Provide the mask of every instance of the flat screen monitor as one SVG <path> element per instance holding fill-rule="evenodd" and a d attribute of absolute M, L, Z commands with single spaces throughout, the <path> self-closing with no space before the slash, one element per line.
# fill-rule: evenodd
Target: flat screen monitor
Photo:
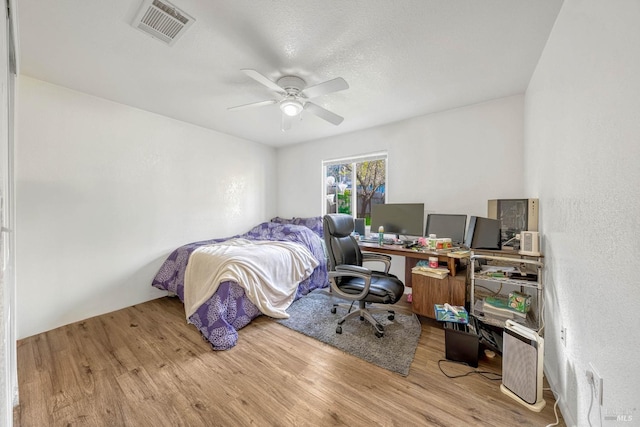
<path fill-rule="evenodd" d="M 409 203 L 407 204 L 376 204 L 372 205 L 371 216 L 371 233 L 377 233 L 379 226 L 383 226 L 385 233 L 408 236 L 423 236 L 424 226 L 424 203 Z"/>
<path fill-rule="evenodd" d="M 471 216 L 469 220 L 469 224 L 464 245 L 471 249 L 490 249 L 501 250 L 501 225 L 500 220 L 481 217 Z"/>
<path fill-rule="evenodd" d="M 467 216 L 466 214 L 428 214 L 425 232 L 425 236 L 429 236 L 431 234 L 435 234 L 437 238 L 451 238 L 452 243 L 455 245 L 462 245 L 465 241 L 465 236 Z"/>

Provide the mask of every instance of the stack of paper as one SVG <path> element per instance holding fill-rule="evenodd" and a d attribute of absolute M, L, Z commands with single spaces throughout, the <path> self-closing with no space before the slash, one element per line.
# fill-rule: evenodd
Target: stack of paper
<path fill-rule="evenodd" d="M 469 257 L 470 253 L 470 251 L 466 250 L 455 250 L 448 253 L 447 256 L 453 258 L 465 258 Z"/>
<path fill-rule="evenodd" d="M 447 277 L 449 273 L 448 269 L 443 267 L 433 268 L 428 267 L 424 266 L 417 266 L 412 269 L 412 273 L 419 274 L 434 278 L 443 279 Z"/>

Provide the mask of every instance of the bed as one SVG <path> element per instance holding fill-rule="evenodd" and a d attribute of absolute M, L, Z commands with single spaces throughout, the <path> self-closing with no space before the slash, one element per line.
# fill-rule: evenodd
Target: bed
<path fill-rule="evenodd" d="M 314 290 L 328 286 L 327 264 L 322 241 L 322 217 L 298 218 L 276 218 L 260 224 L 243 234 L 221 239 L 214 239 L 190 243 L 182 246 L 173 251 L 164 262 L 152 282 L 152 286 L 175 295 L 185 302 L 185 276 L 191 255 L 200 251 L 204 248 L 226 243 L 236 239 L 244 239 L 252 241 L 292 242 L 306 248 L 318 263 L 309 276 L 298 284 L 293 297 L 294 301 Z M 188 322 L 194 325 L 211 345 L 214 350 L 226 350 L 235 346 L 238 339 L 238 331 L 263 313 L 249 298 L 242 283 L 228 280 L 220 283 L 212 296 L 196 308 L 192 315 L 187 318 Z"/>

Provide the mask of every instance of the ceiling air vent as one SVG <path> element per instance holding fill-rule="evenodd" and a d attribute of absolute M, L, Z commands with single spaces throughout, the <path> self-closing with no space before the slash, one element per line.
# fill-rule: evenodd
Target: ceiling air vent
<path fill-rule="evenodd" d="M 186 30 L 195 20 L 195 19 L 178 9 L 166 0 L 144 0 L 142 5 L 132 25 L 140 30 L 171 46 Z"/>

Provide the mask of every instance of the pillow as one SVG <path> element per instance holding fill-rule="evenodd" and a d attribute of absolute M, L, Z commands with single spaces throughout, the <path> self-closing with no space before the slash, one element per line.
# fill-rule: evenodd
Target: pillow
<path fill-rule="evenodd" d="M 315 233 L 321 238 L 323 238 L 323 225 L 321 216 L 301 218 L 295 217 L 290 219 L 277 216 L 271 219 L 271 223 L 272 222 L 283 224 L 289 224 L 305 226 L 310 229 Z"/>

